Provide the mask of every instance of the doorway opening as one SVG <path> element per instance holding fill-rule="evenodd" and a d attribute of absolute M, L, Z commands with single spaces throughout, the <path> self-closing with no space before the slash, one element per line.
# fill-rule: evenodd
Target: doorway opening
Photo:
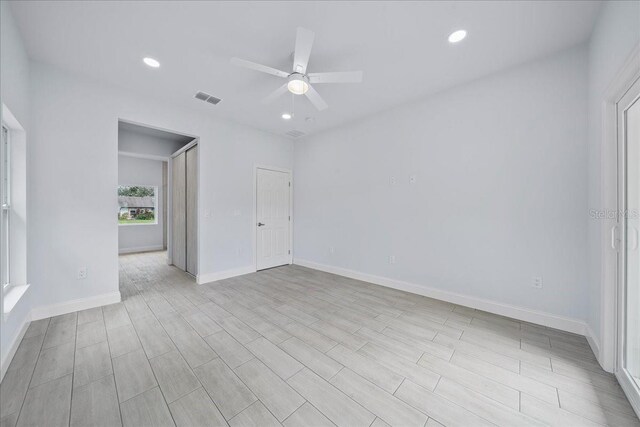
<path fill-rule="evenodd" d="M 254 223 L 255 229 L 255 263 L 257 271 L 293 263 L 292 244 L 292 174 L 290 170 L 272 167 L 256 166 L 255 173 Z"/>
<path fill-rule="evenodd" d="M 194 276 L 197 274 L 197 161 L 197 137 L 121 120 L 118 121 L 118 186 L 117 190 L 118 246 L 119 255 L 157 252 L 155 259 L 164 259 L 166 264 L 172 265 Z M 190 164 L 188 182 L 192 191 L 185 191 L 186 176 L 179 182 L 175 166 L 182 154 L 185 158 L 188 154 Z M 187 252 L 191 261 L 188 267 L 181 259 L 187 259 Z M 189 209 L 186 209 L 187 197 L 189 197 Z M 183 174 L 187 172 L 186 168 L 182 167 Z"/>

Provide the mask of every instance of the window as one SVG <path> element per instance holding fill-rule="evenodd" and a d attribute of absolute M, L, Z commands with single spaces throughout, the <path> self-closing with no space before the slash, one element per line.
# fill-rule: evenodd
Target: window
<path fill-rule="evenodd" d="M 157 224 L 157 187 L 153 186 L 118 186 L 118 202 L 119 206 L 118 215 L 118 221 L 120 225 Z"/>
<path fill-rule="evenodd" d="M 2 291 L 4 295 L 9 290 L 11 285 L 10 278 L 10 216 L 11 211 L 10 202 L 10 170 L 11 166 L 10 157 L 10 144 L 8 128 L 2 125 L 1 136 L 0 158 L 1 180 L 0 190 L 1 208 L 0 241 L 0 263 Z"/>

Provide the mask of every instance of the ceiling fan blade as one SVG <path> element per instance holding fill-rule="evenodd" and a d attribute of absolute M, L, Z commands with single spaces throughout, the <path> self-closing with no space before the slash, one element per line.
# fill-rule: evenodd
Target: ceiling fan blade
<path fill-rule="evenodd" d="M 270 67 L 235 57 L 231 59 L 231 63 L 234 65 L 258 71 L 266 73 L 277 76 L 283 78 L 287 78 L 289 75 L 289 73 Z"/>
<path fill-rule="evenodd" d="M 363 78 L 363 71 L 354 71 L 352 72 L 336 72 L 314 73 L 309 73 L 308 75 L 310 83 L 318 84 L 319 83 L 361 83 Z"/>
<path fill-rule="evenodd" d="M 275 99 L 288 91 L 287 84 L 285 84 L 280 87 L 267 96 L 262 100 L 262 103 L 267 104 L 268 104 L 274 101 Z"/>
<path fill-rule="evenodd" d="M 320 111 L 324 110 L 329 107 L 326 103 L 314 88 L 310 85 L 309 86 L 308 90 L 305 94 L 312 104 Z"/>
<path fill-rule="evenodd" d="M 312 31 L 299 27 L 298 26 L 297 31 L 294 56 L 293 71 L 297 73 L 305 74 L 307 68 L 312 47 L 315 35 Z"/>

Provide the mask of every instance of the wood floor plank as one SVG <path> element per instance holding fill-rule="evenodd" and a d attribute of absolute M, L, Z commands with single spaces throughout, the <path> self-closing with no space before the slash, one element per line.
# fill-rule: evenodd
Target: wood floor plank
<path fill-rule="evenodd" d="M 74 389 L 84 386 L 92 382 L 113 374 L 112 365 L 109 349 L 107 342 L 102 342 L 76 350 L 74 369 L 74 378 L 73 385 Z"/>
<path fill-rule="evenodd" d="M 68 375 L 63 377 L 50 381 L 36 387 L 30 388 L 24 401 L 24 405 L 20 413 L 17 424 L 18 427 L 37 426 L 60 427 L 69 425 L 71 401 L 72 379 L 72 375 Z"/>
<path fill-rule="evenodd" d="M 407 360 L 396 354 L 389 351 L 385 348 L 369 343 L 357 352 L 385 366 L 400 375 L 429 390 L 433 390 L 440 379 L 440 375 L 419 365 Z"/>
<path fill-rule="evenodd" d="M 325 354 L 343 365 L 389 393 L 393 393 L 397 389 L 405 378 L 397 374 L 391 370 L 373 360 L 351 350 L 339 344 Z"/>
<path fill-rule="evenodd" d="M 265 365 L 256 358 L 246 363 L 235 369 L 236 373 L 241 379 L 279 421 L 283 421 L 299 408 L 305 401 L 301 396 Z"/>
<path fill-rule="evenodd" d="M 148 358 L 159 356 L 175 349 L 176 347 L 158 320 L 153 316 L 145 316 L 143 317 L 133 317 L 132 321 L 137 333 L 142 346 Z"/>
<path fill-rule="evenodd" d="M 405 380 L 394 395 L 408 404 L 419 410 L 440 423 L 446 426 L 458 426 L 462 427 L 471 426 L 495 426 L 492 423 L 453 403 L 449 400 L 438 395 L 433 392 L 413 383 L 409 380 Z"/>
<path fill-rule="evenodd" d="M 312 405 L 308 402 L 306 402 L 282 423 L 286 427 L 300 427 L 304 426 L 325 427 L 334 427 L 335 425 Z"/>
<path fill-rule="evenodd" d="M 112 358 L 118 357 L 136 350 L 143 349 L 133 324 L 127 324 L 122 326 L 107 329 L 107 335 Z"/>
<path fill-rule="evenodd" d="M 435 393 L 463 407 L 467 410 L 499 426 L 509 427 L 514 426 L 545 426 L 542 422 L 521 413 L 516 409 L 510 408 L 480 394 L 464 387 L 457 383 L 446 378 L 442 378 L 435 390 Z"/>
<path fill-rule="evenodd" d="M 555 405 L 552 405 L 523 393 L 521 397 L 521 412 L 548 425 L 561 427 L 570 426 L 575 426 L 594 427 L 600 425 L 587 419 L 560 408 Z"/>
<path fill-rule="evenodd" d="M 281 349 L 262 336 L 254 341 L 247 344 L 246 347 L 259 359 L 271 369 L 280 377 L 285 380 L 289 378 L 304 367 L 303 365 Z"/>
<path fill-rule="evenodd" d="M 122 425 L 114 377 L 113 375 L 109 375 L 98 380 L 74 389 L 72 400 L 70 426 L 73 427 L 113 427 Z"/>
<path fill-rule="evenodd" d="M 458 351 L 472 356 L 476 358 L 511 371 L 518 374 L 520 370 L 520 362 L 518 359 L 503 355 L 497 351 L 493 351 L 466 341 L 460 340 L 444 335 L 439 334 L 434 338 L 434 342 L 440 344 L 449 348 L 453 351 Z"/>
<path fill-rule="evenodd" d="M 157 386 L 156 378 L 142 349 L 128 353 L 113 359 L 112 360 L 119 400 L 121 403 Z"/>
<path fill-rule="evenodd" d="M 289 323 L 282 326 L 285 331 L 319 350 L 324 353 L 334 347 L 337 343 L 337 342 L 322 334 L 306 326 L 296 323 Z"/>
<path fill-rule="evenodd" d="M 229 421 L 230 427 L 277 427 L 281 426 L 277 419 L 273 416 L 261 402 L 257 401 L 251 405 Z"/>
<path fill-rule="evenodd" d="M 108 305 L 102 307 L 104 321 L 107 330 L 127 325 L 131 323 L 127 310 L 123 303 L 118 303 L 116 304 Z"/>
<path fill-rule="evenodd" d="M 637 417 L 618 411 L 610 410 L 585 399 L 573 395 L 563 390 L 559 390 L 558 394 L 561 408 L 565 410 L 599 424 L 604 425 L 635 427 L 640 427 L 640 422 Z"/>
<path fill-rule="evenodd" d="M 455 353 L 451 359 L 451 363 L 461 367 L 507 386 L 528 394 L 551 404 L 557 404 L 558 401 L 556 388 L 531 378 L 520 375 L 494 365 L 461 353 Z"/>
<path fill-rule="evenodd" d="M 121 404 L 123 426 L 128 427 L 152 426 L 157 427 L 171 427 L 175 426 L 167 405 L 163 398 L 159 388 L 155 387 Z"/>
<path fill-rule="evenodd" d="M 95 321 L 82 323 L 77 326 L 76 348 L 81 348 L 98 343 L 107 341 L 106 329 L 103 321 L 101 318 Z M 102 311 L 99 311 L 100 315 L 102 315 Z"/>
<path fill-rule="evenodd" d="M 177 427 L 187 427 L 211 425 L 212 426 L 224 426 L 228 425 L 226 421 L 207 393 L 202 387 L 198 389 L 170 404 L 169 408 Z"/>
<path fill-rule="evenodd" d="M 76 334 L 76 321 L 72 319 L 72 320 L 58 322 L 54 324 L 49 325 L 46 332 L 43 344 L 43 349 L 51 348 L 63 344 L 71 342 L 75 342 Z"/>
<path fill-rule="evenodd" d="M 221 359 L 215 359 L 194 369 L 196 375 L 218 408 L 226 419 L 231 419 L 257 400 L 255 396 L 251 391 Z"/>
<path fill-rule="evenodd" d="M 165 354 L 149 360 L 153 371 L 158 382 L 163 395 L 167 403 L 171 403 L 183 396 L 201 387 L 200 383 L 186 362 L 177 350 L 174 350 Z"/>
<path fill-rule="evenodd" d="M 321 334 L 325 335 L 331 339 L 340 343 L 351 350 L 356 351 L 366 344 L 366 339 L 348 332 L 325 321 L 319 321 L 307 326 L 310 328 Z"/>
<path fill-rule="evenodd" d="M 238 342 L 224 330 L 222 330 L 204 338 L 209 345 L 232 369 L 254 358 L 253 354 Z"/>
<path fill-rule="evenodd" d="M 203 338 L 207 336 L 222 330 L 222 328 L 209 317 L 205 314 L 199 311 L 183 317 L 194 329 Z"/>
<path fill-rule="evenodd" d="M 74 342 L 69 343 L 42 350 L 38 359 L 31 381 L 30 387 L 34 387 L 54 379 L 62 377 L 72 373 L 74 369 L 73 365 L 75 348 Z"/>
<path fill-rule="evenodd" d="M 181 317 L 172 312 L 173 315 L 159 319 L 163 327 L 189 365 L 193 368 L 201 365 L 214 359 L 218 356 L 211 348 L 189 324 Z"/>
<path fill-rule="evenodd" d="M 375 418 L 374 415 L 330 384 L 309 370 L 305 368 L 292 377 L 287 381 L 293 388 L 334 423 L 338 426 L 369 426 Z"/>
<path fill-rule="evenodd" d="M 589 384 L 556 373 L 534 365 L 523 363 L 521 369 L 521 374 L 526 377 L 534 379 L 541 382 L 573 394 L 613 411 L 618 411 L 632 415 L 634 414 L 633 409 L 627 400 L 616 394 L 612 394 L 606 391 L 598 389 Z"/>
<path fill-rule="evenodd" d="M 458 383 L 462 385 L 497 401 L 511 408 L 518 409 L 519 405 L 519 392 L 515 389 L 504 385 L 498 382 L 443 360 L 426 354 L 419 360 L 418 364 Z"/>
<path fill-rule="evenodd" d="M 405 426 L 424 426 L 428 417 L 391 394 L 387 392 L 361 377 L 351 370 L 347 368 L 345 368 L 329 381 L 332 384 L 365 408 L 390 425 Z"/>
<path fill-rule="evenodd" d="M 101 306 L 77 312 L 77 325 L 79 326 L 86 323 L 90 323 L 98 321 L 103 321 L 103 315 Z"/>
<path fill-rule="evenodd" d="M 279 345 L 284 351 L 320 376 L 327 380 L 334 376 L 343 366 L 343 365 L 297 338 L 292 337 Z"/>
<path fill-rule="evenodd" d="M 231 317 L 227 317 L 218 321 L 220 326 L 223 328 L 241 344 L 245 344 L 254 340 L 260 337 L 258 333 L 247 325 L 235 317 L 233 316 Z"/>

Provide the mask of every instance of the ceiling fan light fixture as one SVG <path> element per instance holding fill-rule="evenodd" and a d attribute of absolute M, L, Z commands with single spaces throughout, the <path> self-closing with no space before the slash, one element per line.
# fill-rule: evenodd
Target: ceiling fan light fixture
<path fill-rule="evenodd" d="M 308 91 L 309 87 L 308 80 L 307 82 L 306 77 L 300 74 L 295 73 L 290 76 L 289 81 L 287 85 L 288 90 L 292 93 L 296 95 L 303 95 Z"/>

